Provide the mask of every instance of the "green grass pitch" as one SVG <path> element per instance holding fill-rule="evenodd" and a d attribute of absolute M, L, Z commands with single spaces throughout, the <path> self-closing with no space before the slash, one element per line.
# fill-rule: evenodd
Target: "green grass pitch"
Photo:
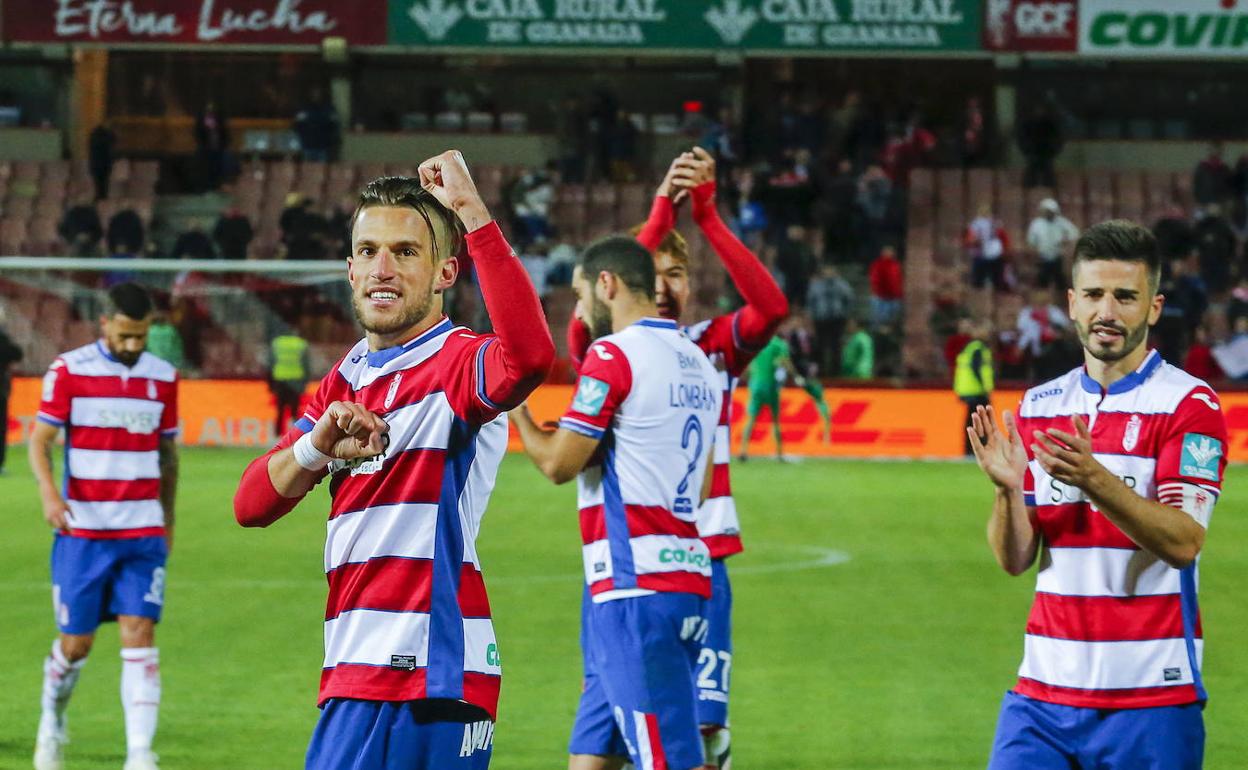
<path fill-rule="evenodd" d="M 1000 700 L 1018 665 L 1034 573 L 1013 580 L 996 568 L 983 539 L 990 489 L 970 464 L 928 463 L 806 462 L 783 465 L 758 459 L 733 469 L 748 551 L 731 560 L 736 605 L 732 708 L 735 766 L 742 770 L 983 768 Z M 321 565 L 326 500 L 323 487 L 286 519 L 266 530 L 242 530 L 233 521 L 231 499 L 248 451 L 193 449 L 183 451 L 176 548 L 171 560 L 165 620 L 159 627 L 164 693 L 156 748 L 167 770 L 281 770 L 300 767 L 314 722 L 325 586 Z M 566 742 L 579 688 L 578 616 L 581 578 L 573 486 L 552 487 L 520 456 L 507 457 L 479 541 L 505 672 L 493 767 L 502 770 L 566 767 Z M 0 631 L 6 665 L 0 688 L 0 768 L 28 768 L 38 714 L 41 661 L 53 636 L 47 566 L 49 539 L 20 446 L 0 487 L 4 523 Z M 1201 592 L 1207 638 L 1205 673 L 1212 700 L 1207 711 L 1208 768 L 1243 768 L 1248 719 L 1247 519 L 1241 490 L 1248 488 L 1248 469 L 1234 468 L 1214 519 L 1203 561 Z M 104 625 L 71 705 L 67 769 L 120 768 L 124 753 L 116 630 Z"/>

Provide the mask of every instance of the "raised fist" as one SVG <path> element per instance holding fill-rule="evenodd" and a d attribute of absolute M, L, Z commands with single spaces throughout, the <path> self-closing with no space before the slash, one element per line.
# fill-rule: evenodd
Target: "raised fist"
<path fill-rule="evenodd" d="M 423 188 L 435 197 L 438 202 L 456 214 L 470 232 L 489 221 L 488 211 L 472 179 L 462 154 L 457 150 L 449 150 L 425 161 L 419 166 L 418 175 Z"/>
<path fill-rule="evenodd" d="M 313 446 L 322 453 L 336 459 L 348 460 L 375 456 L 383 453 L 386 447 L 386 437 L 389 427 L 383 419 L 356 402 L 338 401 L 330 404 L 313 428 L 310 435 Z"/>

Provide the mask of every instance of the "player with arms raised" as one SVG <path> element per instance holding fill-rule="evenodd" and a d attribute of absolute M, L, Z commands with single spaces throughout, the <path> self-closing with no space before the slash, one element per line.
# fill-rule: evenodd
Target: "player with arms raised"
<path fill-rule="evenodd" d="M 762 262 L 733 234 L 719 214 L 716 202 L 715 161 L 703 148 L 677 156 L 656 193 L 648 221 L 634 229 L 638 242 L 654 253 L 658 316 L 679 322 L 691 294 L 688 243 L 674 228 L 678 205 L 689 198 L 692 217 L 724 265 L 745 305 L 738 310 L 684 328 L 687 334 L 717 368 L 723 396 L 708 498 L 698 511 L 698 529 L 712 555 L 713 596 L 707 607 L 710 631 L 699 659 L 699 719 L 705 734 L 708 766 L 721 767 L 729 760 L 728 702 L 732 659 L 731 626 L 732 593 L 725 559 L 743 550 L 739 520 L 730 485 L 729 472 L 732 393 L 755 354 L 769 341 L 788 313 L 787 299 Z M 603 736 L 610 735 L 610 715 L 604 715 L 596 725 L 578 718 L 570 746 L 574 755 L 598 755 L 606 752 Z M 568 329 L 568 349 L 578 367 L 590 340 L 586 324 L 574 318 Z"/>
<path fill-rule="evenodd" d="M 122 283 L 108 290 L 101 319 L 102 339 L 57 357 L 44 378 L 42 399 L 29 446 L 30 464 L 39 485 L 44 517 L 56 532 L 52 553 L 53 602 L 60 634 L 44 664 L 42 708 L 34 759 L 35 770 L 59 770 L 62 766 L 62 745 L 67 741 L 65 711 L 101 621 L 115 618 L 119 625 L 122 663 L 121 696 L 125 717 L 127 748 L 126 770 L 154 770 L 157 766 L 152 749 L 161 694 L 159 657 L 154 629 L 163 609 L 166 561 L 172 541 L 177 477 L 177 375 L 173 365 L 144 351 L 153 308 L 149 294 L 135 283 Z M 64 485 L 59 488 L 54 482 L 51 456 L 56 436 L 63 427 L 66 438 Z"/>
<path fill-rule="evenodd" d="M 1025 393 L 1017 418 L 1005 413 L 1006 434 L 998 431 L 991 408 L 980 407 L 967 431 L 979 465 L 997 488 L 987 536 L 999 564 L 1011 575 L 1021 574 L 1039 559 L 1036 596 L 1026 628 L 1024 657 L 1015 689 L 1004 696 L 989 770 L 1137 769 L 1197 770 L 1202 764 L 1204 737 L 1202 710 L 1206 697 L 1200 665 L 1203 642 L 1197 600 L 1197 562 L 1226 465 L 1227 428 L 1217 395 L 1206 383 L 1168 364 L 1145 345 L 1149 328 L 1159 318 L 1165 298 L 1157 294 L 1161 257 L 1151 232 L 1127 221 L 1109 221 L 1088 229 L 1076 244 L 1068 305 L 1084 350 L 1084 366 Z"/>
<path fill-rule="evenodd" d="M 322 712 L 306 758 L 309 770 L 339 770 L 367 767 L 480 770 L 489 766 L 501 668 L 475 542 L 507 442 L 506 410 L 518 405 L 545 377 L 555 352 L 534 287 L 481 200 L 460 153 L 453 150 L 422 163 L 418 179 L 392 177 L 375 180 L 363 190 L 354 216 L 348 272 L 356 315 L 367 334 L 323 379 L 307 412 L 273 449 L 247 467 L 235 499 L 235 515 L 244 526 L 267 526 L 282 516 L 328 474 L 333 500 L 324 549 L 329 592 L 325 617 L 325 657 L 319 699 Z M 482 335 L 454 325 L 443 315 L 443 298 L 458 276 L 457 252 L 465 239 L 496 334 Z"/>
<path fill-rule="evenodd" d="M 595 756 L 573 755 L 569 766 L 580 770 L 618 768 L 628 755 L 638 770 L 696 770 L 704 766 L 693 671 L 707 628 L 703 607 L 711 591 L 709 550 L 698 534 L 695 511 L 705 495 L 716 423 L 721 413 L 718 375 L 706 355 L 681 332 L 674 320 L 658 318 L 654 301 L 654 263 L 650 252 L 631 239 L 617 235 L 589 246 L 575 285 L 580 311 L 595 338 L 583 363 L 574 400 L 555 431 L 543 432 L 522 407 L 514 414 L 526 451 L 546 477 L 560 484 L 576 477 L 586 583 L 593 600 L 586 614 L 582 640 L 588 674 L 575 721 L 597 725 L 603 732 L 593 737 L 604 746 Z"/>

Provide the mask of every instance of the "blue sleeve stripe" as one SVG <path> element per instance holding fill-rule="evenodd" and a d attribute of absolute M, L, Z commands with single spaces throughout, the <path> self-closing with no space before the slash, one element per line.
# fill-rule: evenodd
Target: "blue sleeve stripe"
<path fill-rule="evenodd" d="M 305 415 L 294 423 L 294 427 L 303 433 L 309 433 L 316 424 Z"/>
<path fill-rule="evenodd" d="M 603 437 L 605 431 L 580 422 L 564 418 L 559 421 L 560 427 L 565 428 L 579 434 L 595 439 L 599 439 Z"/>
<path fill-rule="evenodd" d="M 65 423 L 63 421 L 53 418 L 42 413 L 38 413 L 36 419 L 41 422 L 58 427 L 63 427 Z"/>
<path fill-rule="evenodd" d="M 180 428 L 174 428 L 161 431 L 161 435 L 165 437 L 176 437 L 180 432 Z"/>
<path fill-rule="evenodd" d="M 1035 494 L 1024 494 L 1024 500 L 1026 506 L 1033 507 L 1037 506 Z"/>
<path fill-rule="evenodd" d="M 495 342 L 497 338 L 491 338 L 479 348 L 477 356 L 477 369 L 476 373 L 477 387 L 477 394 L 481 402 L 489 408 L 496 411 L 504 411 L 503 408 L 491 400 L 486 393 L 485 372 L 484 361 L 485 353 L 488 347 Z"/>

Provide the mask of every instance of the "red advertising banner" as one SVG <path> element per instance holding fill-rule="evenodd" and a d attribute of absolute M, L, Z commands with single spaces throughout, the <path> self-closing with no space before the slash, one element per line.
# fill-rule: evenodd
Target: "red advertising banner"
<path fill-rule="evenodd" d="M 1079 0 L 985 0 L 984 7 L 985 18 L 983 28 L 984 48 L 991 51 L 1012 52 L 1075 52 L 1078 46 L 1079 26 L 1078 20 Z"/>
<path fill-rule="evenodd" d="M 3 29 L 6 40 L 25 42 L 249 44 L 277 45 L 290 44 L 319 45 L 325 37 L 341 37 L 353 44 L 380 44 L 386 41 L 386 0 L 355 0 L 349 3 L 332 0 L 28 0 L 3 3 Z"/>
<path fill-rule="evenodd" d="M 831 416 L 830 441 L 824 441 L 823 428 L 815 405 L 804 391 L 789 387 L 782 392 L 780 415 L 784 453 L 797 456 L 913 459 L 961 457 L 965 407 L 950 391 L 838 388 L 825 391 Z M 184 380 L 179 384 L 181 443 L 192 446 L 239 446 L 266 449 L 274 443 L 274 402 L 264 381 L 230 380 Z M 34 423 L 40 395 L 39 378 L 14 379 L 7 438 L 12 443 L 24 441 Z M 1220 393 L 1230 432 L 1229 460 L 1239 463 L 1248 462 L 1248 391 Z M 572 385 L 550 385 L 541 387 L 528 400 L 530 409 L 539 421 L 556 421 L 574 397 Z M 732 448 L 735 453 L 740 448 L 745 419 L 747 392 L 739 388 L 733 395 Z M 763 456 L 775 453 L 768 415 L 764 415 L 755 426 L 750 451 Z M 1017 409 L 1020 391 L 998 391 L 992 399 L 999 410 Z M 511 450 L 522 448 L 513 429 Z"/>

